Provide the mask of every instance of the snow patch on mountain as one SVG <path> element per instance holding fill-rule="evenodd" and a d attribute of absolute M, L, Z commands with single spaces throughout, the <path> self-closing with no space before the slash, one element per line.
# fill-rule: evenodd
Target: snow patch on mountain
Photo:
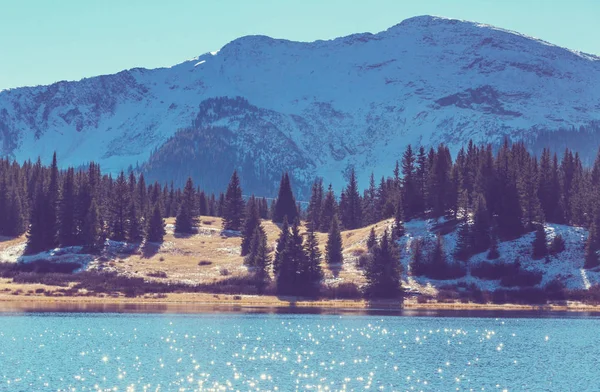
<path fill-rule="evenodd" d="M 262 162 L 283 160 L 286 151 L 278 151 L 271 137 L 277 134 L 285 135 L 309 164 L 295 172 L 303 186 L 316 176 L 321 176 L 338 188 L 342 186 L 349 168 L 355 167 L 363 186 L 372 170 L 378 176 L 387 174 L 407 144 L 430 146 L 446 142 L 454 152 L 467 141 L 499 143 L 506 136 L 516 139 L 528 138 L 541 130 L 577 128 L 600 120 L 600 63 L 597 56 L 569 50 L 517 33 L 477 23 L 429 16 L 410 18 L 378 34 L 362 33 L 326 41 L 296 42 L 262 36 L 249 36 L 236 39 L 219 50 L 168 68 L 149 70 L 140 68 L 74 82 L 60 82 L 52 85 L 11 89 L 0 92 L 0 153 L 19 160 L 34 159 L 39 155 L 47 162 L 56 150 L 61 165 L 80 165 L 91 160 L 98 161 L 106 171 L 114 172 L 149 161 L 151 153 L 173 137 L 177 130 L 190 127 L 194 121 L 200 133 L 206 127 L 226 127 L 236 134 L 234 164 L 241 167 L 247 149 Z M 202 104 L 220 97 L 243 98 L 246 102 L 237 114 L 202 112 Z M 279 176 L 280 164 L 257 165 L 252 170 L 270 172 L 270 177 Z M 242 143 L 260 135 L 262 142 Z"/>

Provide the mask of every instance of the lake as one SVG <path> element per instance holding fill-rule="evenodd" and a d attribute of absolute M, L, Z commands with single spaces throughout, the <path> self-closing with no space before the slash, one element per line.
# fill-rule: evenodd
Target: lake
<path fill-rule="evenodd" d="M 600 389 L 600 317 L 567 314 L 530 318 L 525 314 L 512 314 L 507 317 L 444 317 L 414 316 L 223 313 L 189 314 L 44 313 L 0 313 L 0 391 L 127 391 L 270 390 L 274 391 L 317 390 L 455 391 L 596 391 Z"/>

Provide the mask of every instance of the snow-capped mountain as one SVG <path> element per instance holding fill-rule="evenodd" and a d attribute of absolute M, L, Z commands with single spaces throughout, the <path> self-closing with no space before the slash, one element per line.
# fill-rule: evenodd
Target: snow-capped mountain
<path fill-rule="evenodd" d="M 283 170 L 290 171 L 298 188 L 305 187 L 316 176 L 322 176 L 339 190 L 350 167 L 354 166 L 363 185 L 372 170 L 376 176 L 387 175 L 407 144 L 431 146 L 444 141 L 454 151 L 470 139 L 479 142 L 500 142 L 506 135 L 514 139 L 530 138 L 540 132 L 589 126 L 600 120 L 600 58 L 556 46 L 521 34 L 477 23 L 427 16 L 411 18 L 378 34 L 362 33 L 327 41 L 295 42 L 261 36 L 246 36 L 233 41 L 219 50 L 169 68 L 133 70 L 71 82 L 61 82 L 46 86 L 19 88 L 0 92 L 0 143 L 2 154 L 21 160 L 41 156 L 46 162 L 56 149 L 61 165 L 80 165 L 94 159 L 107 171 L 115 172 L 137 164 L 159 179 L 177 169 L 177 175 L 208 179 L 220 174 L 224 161 L 242 170 L 242 178 L 252 178 L 254 192 L 272 192 Z M 195 165 L 193 159 L 202 159 L 203 165 Z"/>

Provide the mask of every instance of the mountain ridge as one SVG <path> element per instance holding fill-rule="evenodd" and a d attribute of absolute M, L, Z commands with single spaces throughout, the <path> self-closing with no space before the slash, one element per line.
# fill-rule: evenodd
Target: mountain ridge
<path fill-rule="evenodd" d="M 443 141 L 455 152 L 471 138 L 478 143 L 499 143 L 506 137 L 515 140 L 530 139 L 543 132 L 586 127 L 600 120 L 600 57 L 571 50 L 514 32 L 474 22 L 430 16 L 419 16 L 405 20 L 379 33 L 360 33 L 328 40 L 298 42 L 257 35 L 237 38 L 220 49 L 170 67 L 148 69 L 139 67 L 113 74 L 42 86 L 11 89 L 0 92 L 0 154 L 22 161 L 40 155 L 47 162 L 55 149 L 62 164 L 77 166 L 94 159 L 111 173 L 150 161 L 153 152 L 161 149 L 181 129 L 228 129 L 233 135 L 225 137 L 233 167 L 247 171 L 261 185 L 254 190 L 271 192 L 282 170 L 289 170 L 299 188 L 306 189 L 314 177 L 322 177 L 341 188 L 350 168 L 355 167 L 363 184 L 372 170 L 378 177 L 388 172 L 407 144 L 433 146 Z M 302 168 L 281 166 L 286 151 L 277 151 L 276 137 L 285 140 L 303 164 Z M 211 176 L 210 170 L 190 167 L 178 175 Z M 213 109 L 199 120 L 202 105 Z M 251 155 L 257 162 L 253 165 L 247 162 Z"/>

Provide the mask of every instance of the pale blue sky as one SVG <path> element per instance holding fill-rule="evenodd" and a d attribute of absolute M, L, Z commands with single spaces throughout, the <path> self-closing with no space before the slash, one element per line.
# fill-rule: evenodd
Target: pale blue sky
<path fill-rule="evenodd" d="M 47 84 L 60 80 L 76 80 L 84 77 L 110 73 L 134 67 L 150 68 L 173 65 L 206 52 L 216 50 L 237 37 L 250 34 L 262 34 L 285 39 L 308 41 L 327 39 L 358 32 L 378 32 L 413 16 L 429 14 L 478 21 L 521 32 L 573 49 L 600 55 L 600 29 L 598 23 L 600 0 L 310 0 L 13 0 L 0 0 L 0 89 L 29 85 Z"/>

